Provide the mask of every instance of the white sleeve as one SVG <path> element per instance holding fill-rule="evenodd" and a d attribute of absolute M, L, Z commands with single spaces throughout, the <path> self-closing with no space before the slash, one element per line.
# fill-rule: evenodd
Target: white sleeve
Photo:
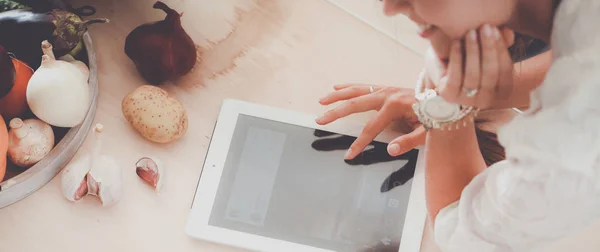
<path fill-rule="evenodd" d="M 545 111 L 531 118 L 522 118 L 513 124 L 501 137 L 507 145 L 507 159 L 493 165 L 473 179 L 463 191 L 460 200 L 441 210 L 436 218 L 434 230 L 435 240 L 444 252 L 495 251 L 530 251 L 535 247 L 568 235 L 593 222 L 600 214 L 600 179 L 599 172 L 600 114 L 588 110 L 589 114 L 570 121 L 563 111 Z"/>
<path fill-rule="evenodd" d="M 495 164 L 473 179 L 463 191 L 458 201 L 440 211 L 435 220 L 434 234 L 437 242 L 444 252 L 497 251 L 532 251 L 535 247 L 571 234 L 595 222 L 600 216 L 600 97 L 600 31 L 591 29 L 591 24 L 600 22 L 600 1 L 578 1 L 563 1 L 556 12 L 552 36 L 553 62 L 540 88 L 532 93 L 532 109 L 505 125 L 499 132 L 499 138 L 506 151 L 506 161 Z"/>

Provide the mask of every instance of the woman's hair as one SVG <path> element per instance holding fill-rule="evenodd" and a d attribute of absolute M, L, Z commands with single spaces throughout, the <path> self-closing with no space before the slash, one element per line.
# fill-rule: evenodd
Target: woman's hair
<path fill-rule="evenodd" d="M 480 151 L 483 156 L 485 161 L 488 166 L 505 159 L 505 152 L 503 147 L 498 141 L 497 133 L 497 128 L 501 126 L 517 114 L 511 110 L 498 110 L 496 111 L 487 111 L 476 118 L 475 122 L 476 126 L 476 134 L 478 141 Z M 550 47 L 541 41 L 525 35 L 515 33 L 515 43 L 509 49 L 514 63 L 517 63 L 529 58 L 540 54 L 550 49 L 548 48 Z"/>
<path fill-rule="evenodd" d="M 550 49 L 549 45 L 542 41 L 526 35 L 515 33 L 514 44 L 508 49 L 514 63 L 517 63 L 527 59 L 538 55 Z"/>
<path fill-rule="evenodd" d="M 483 129 L 478 126 L 482 125 L 480 124 L 491 123 L 490 121 L 482 120 L 477 119 L 475 123 L 476 123 L 476 134 L 479 146 L 480 151 L 482 155 L 487 166 L 490 166 L 495 163 L 501 161 L 505 159 L 505 152 L 503 146 L 499 142 L 497 136 L 495 132 Z"/>

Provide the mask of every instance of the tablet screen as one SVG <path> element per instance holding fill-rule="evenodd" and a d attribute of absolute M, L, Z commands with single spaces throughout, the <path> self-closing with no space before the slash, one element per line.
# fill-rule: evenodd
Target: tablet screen
<path fill-rule="evenodd" d="M 354 160 L 345 161 L 342 156 L 356 138 L 245 115 L 239 115 L 210 218 L 210 225 L 305 245 L 342 252 L 375 251 L 398 251 L 401 239 L 418 153 L 416 149 L 398 157 L 392 157 L 387 154 L 385 143 L 374 142 Z"/>

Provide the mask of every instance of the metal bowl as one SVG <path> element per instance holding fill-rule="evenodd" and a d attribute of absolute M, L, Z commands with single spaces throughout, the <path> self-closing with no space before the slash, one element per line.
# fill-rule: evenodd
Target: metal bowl
<path fill-rule="evenodd" d="M 98 83 L 96 57 L 94 52 L 94 48 L 90 34 L 86 32 L 83 38 L 85 47 L 84 60 L 88 65 L 90 72 L 89 82 L 90 88 L 90 94 L 92 98 L 88 112 L 83 123 L 75 127 L 69 129 L 55 146 L 53 150 L 43 159 L 33 166 L 19 174 L 0 183 L 0 209 L 25 198 L 39 189 L 55 177 L 67 164 L 74 156 L 85 140 L 93 124 L 97 106 L 98 94 Z"/>

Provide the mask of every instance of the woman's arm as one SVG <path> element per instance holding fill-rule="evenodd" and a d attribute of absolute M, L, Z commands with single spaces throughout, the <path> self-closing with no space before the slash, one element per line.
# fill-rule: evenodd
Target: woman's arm
<path fill-rule="evenodd" d="M 503 143 L 507 144 L 507 159 L 486 168 L 478 150 L 472 126 L 454 131 L 428 131 L 425 149 L 425 176 L 427 209 L 434 228 L 435 242 L 446 252 L 472 251 L 531 251 L 535 247 L 571 234 L 595 222 L 600 216 L 600 192 L 597 174 L 598 164 L 598 152 L 589 152 L 600 142 L 599 138 L 590 137 L 598 134 L 599 119 L 592 116 L 584 119 L 586 112 L 572 121 L 560 121 L 564 114 L 519 120 L 503 130 Z M 579 129 L 565 134 L 555 134 L 563 129 Z M 531 127 L 544 124 L 544 128 Z M 583 130 L 582 125 L 592 125 Z"/>
<path fill-rule="evenodd" d="M 486 165 L 480 151 L 475 133 L 475 129 L 473 123 L 469 126 L 452 131 L 442 131 L 433 129 L 428 132 L 426 141 L 425 162 L 426 194 L 427 208 L 432 221 L 434 221 L 439 211 L 459 199 L 462 191 L 476 175 L 482 172 L 486 167 Z"/>
<path fill-rule="evenodd" d="M 523 108 L 529 106 L 530 92 L 539 86 L 543 81 L 552 61 L 552 51 L 550 50 L 515 64 L 514 65 L 514 75 L 513 79 L 514 86 L 513 91 L 507 99 L 499 99 L 495 100 L 492 109 Z"/>
<path fill-rule="evenodd" d="M 465 82 L 480 79 L 486 83 L 496 82 L 513 90 L 508 97 L 504 98 L 497 91 L 494 96 L 487 94 L 482 97 L 490 98 L 491 103 L 482 103 L 490 105 L 494 108 L 507 108 L 528 106 L 530 93 L 542 83 L 552 62 L 551 49 L 512 65 L 515 69 L 511 71 L 511 60 L 502 40 L 493 40 L 484 37 L 481 42 L 485 52 L 480 53 L 476 42 L 469 40 L 464 44 L 458 41 L 453 43 L 450 55 L 450 60 L 445 71 L 436 72 L 440 68 L 432 67 L 426 67 L 436 80 L 440 78 L 435 73 L 445 72 L 447 78 L 445 83 L 438 81 L 442 86 L 440 90 L 450 92 L 457 87 L 458 83 L 462 83 L 463 88 L 473 84 Z M 486 164 L 480 152 L 474 126 L 474 124 L 454 131 L 432 130 L 427 134 L 426 147 L 426 159 L 427 199 L 429 213 L 434 221 L 440 210 L 459 199 L 464 188 L 470 183 L 473 178 L 485 170 Z M 468 61 L 480 57 L 487 58 L 487 67 L 482 66 L 482 70 L 488 68 L 489 72 L 466 74 L 462 72 L 470 65 L 464 61 L 463 56 Z M 436 55 L 427 54 L 428 62 L 438 63 Z M 496 59 L 501 62 L 494 64 L 488 59 Z M 493 77 L 497 74 L 503 74 L 503 78 Z M 497 52 L 502 52 L 502 56 L 498 57 Z M 473 75 L 481 77 L 475 79 Z M 489 93 L 490 87 L 486 87 Z M 466 56 L 462 54 L 466 51 Z"/>
<path fill-rule="evenodd" d="M 486 168 L 478 151 L 472 126 L 454 131 L 428 131 L 425 149 L 426 198 L 429 215 L 434 223 L 434 234 L 436 242 L 446 252 L 471 251 L 531 251 L 535 247 L 571 234 L 595 222 L 600 216 L 600 189 L 598 185 L 600 161 L 600 152 L 596 151 L 600 143 L 600 114 L 594 94 L 600 93 L 599 75 L 591 72 L 589 77 L 581 77 L 587 81 L 579 86 L 583 89 L 573 93 L 561 105 L 561 110 L 550 110 L 515 119 L 503 127 L 500 136 L 502 145 L 506 148 L 507 158 Z"/>

